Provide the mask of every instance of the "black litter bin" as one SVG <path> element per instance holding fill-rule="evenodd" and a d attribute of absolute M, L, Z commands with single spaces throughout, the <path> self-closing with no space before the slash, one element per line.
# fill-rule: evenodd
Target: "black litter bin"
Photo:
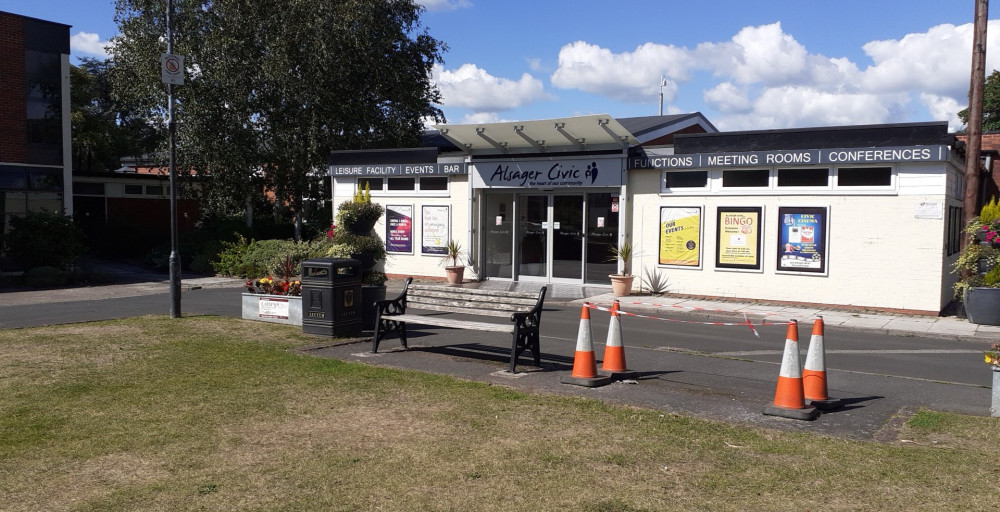
<path fill-rule="evenodd" d="M 353 259 L 316 258 L 303 261 L 301 275 L 303 316 L 302 323 L 303 333 L 335 337 L 348 337 L 360 335 L 361 329 L 361 276 L 360 261 Z"/>

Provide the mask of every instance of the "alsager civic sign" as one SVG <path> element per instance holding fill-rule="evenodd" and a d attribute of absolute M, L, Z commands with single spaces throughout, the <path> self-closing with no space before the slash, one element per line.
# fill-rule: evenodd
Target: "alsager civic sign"
<path fill-rule="evenodd" d="M 944 161 L 950 157 L 949 146 L 941 145 L 927 146 L 868 148 L 853 148 L 763 151 L 732 153 L 706 153 L 647 156 L 630 158 L 628 164 L 629 169 L 669 169 L 730 167 L 735 168 L 798 165 L 847 164 L 870 164 L 900 162 Z"/>
<path fill-rule="evenodd" d="M 621 158 L 589 158 L 591 159 L 513 160 L 480 161 L 474 163 L 476 180 L 475 185 L 481 187 L 554 188 L 559 187 L 620 187 L 622 182 Z"/>

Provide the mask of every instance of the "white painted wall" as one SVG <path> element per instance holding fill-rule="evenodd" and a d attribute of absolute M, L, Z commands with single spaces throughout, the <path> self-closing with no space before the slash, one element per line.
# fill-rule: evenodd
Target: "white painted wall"
<path fill-rule="evenodd" d="M 949 274 L 953 257 L 945 257 L 947 206 L 956 204 L 955 199 L 948 196 L 948 163 L 921 163 L 897 165 L 896 191 L 849 196 L 835 190 L 822 195 L 739 195 L 716 193 L 688 196 L 658 194 L 661 172 L 654 170 L 629 172 L 629 189 L 634 191 L 631 230 L 637 255 L 633 262 L 634 273 L 641 276 L 644 268 L 656 268 L 669 279 L 671 293 L 914 310 L 937 312 L 950 300 L 954 277 Z M 780 206 L 827 207 L 829 216 L 828 275 L 789 274 L 776 272 L 778 221 L 777 213 Z M 715 268 L 716 209 L 720 207 L 763 206 L 762 271 L 737 271 Z M 703 206 L 702 269 L 658 266 L 659 206 Z M 922 201 L 944 203 L 943 219 L 915 218 L 916 207 Z"/>
<path fill-rule="evenodd" d="M 468 252 L 474 246 L 469 234 L 471 224 L 469 212 L 470 201 L 468 175 L 450 175 L 449 180 L 449 188 L 448 192 L 395 194 L 372 192 L 372 201 L 383 205 L 413 205 L 413 254 L 390 253 L 387 258 L 384 273 L 391 275 L 445 277 L 444 264 L 441 255 L 421 255 L 421 238 L 422 232 L 421 207 L 425 205 L 436 206 L 449 205 L 450 229 L 451 237 L 460 243 L 464 252 Z M 341 203 L 352 200 L 356 182 L 354 178 L 334 178 L 334 192 L 333 203 L 335 212 Z M 386 231 L 385 216 L 376 225 L 374 229 L 384 240 Z M 475 275 L 471 266 L 466 267 L 465 279 L 474 279 Z"/>

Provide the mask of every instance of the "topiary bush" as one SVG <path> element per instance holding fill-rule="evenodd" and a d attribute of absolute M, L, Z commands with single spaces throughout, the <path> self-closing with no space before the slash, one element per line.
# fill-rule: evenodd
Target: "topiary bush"
<path fill-rule="evenodd" d="M 7 255 L 25 268 L 46 266 L 66 270 L 86 251 L 83 234 L 70 217 L 60 214 L 44 212 L 32 212 L 23 217 L 13 217 L 10 221 L 11 228 L 4 241 Z"/>

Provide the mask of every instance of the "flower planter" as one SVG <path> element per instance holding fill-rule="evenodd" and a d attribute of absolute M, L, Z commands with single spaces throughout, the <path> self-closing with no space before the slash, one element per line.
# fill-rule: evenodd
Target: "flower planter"
<path fill-rule="evenodd" d="M 449 266 L 445 267 L 447 282 L 450 284 L 462 284 L 464 277 L 464 266 Z"/>
<path fill-rule="evenodd" d="M 302 325 L 302 303 L 301 296 L 286 296 L 242 293 L 242 318 L 246 319 L 300 326 Z"/>
<path fill-rule="evenodd" d="M 362 219 L 357 219 L 353 225 L 347 226 L 347 229 L 352 233 L 356 235 L 369 235 L 374 227 L 378 220 L 378 217 L 371 219 L 366 218 Z"/>
<path fill-rule="evenodd" d="M 984 287 L 974 287 L 967 290 L 963 300 L 967 317 L 970 322 L 983 325 L 1000 325 L 1000 288 Z"/>
<path fill-rule="evenodd" d="M 615 296 L 621 297 L 630 295 L 634 278 L 634 276 L 632 275 L 613 274 L 609 276 L 611 280 L 612 290 Z"/>

